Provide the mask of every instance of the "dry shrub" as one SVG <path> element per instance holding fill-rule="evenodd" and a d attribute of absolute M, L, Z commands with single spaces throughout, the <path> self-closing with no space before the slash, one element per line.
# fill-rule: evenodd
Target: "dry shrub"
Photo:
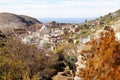
<path fill-rule="evenodd" d="M 98 35 L 100 36 L 99 39 L 93 39 L 88 42 L 84 45 L 88 46 L 86 45 L 92 45 L 92 48 L 88 50 L 82 50 L 81 52 L 81 56 L 82 54 L 83 58 L 87 58 L 86 63 L 85 62 L 86 67 L 85 68 L 81 68 L 79 74 L 76 75 L 82 78 L 82 80 L 120 80 L 120 44 L 119 42 L 115 40 L 115 34 L 113 30 L 114 29 L 112 29 L 108 27 L 109 28 L 104 28 L 103 32 L 102 32 Z"/>

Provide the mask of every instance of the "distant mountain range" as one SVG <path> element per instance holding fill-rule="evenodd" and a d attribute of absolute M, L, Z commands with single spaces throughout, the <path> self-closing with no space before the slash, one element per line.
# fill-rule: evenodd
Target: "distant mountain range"
<path fill-rule="evenodd" d="M 46 23 L 54 21 L 61 23 L 79 23 L 77 24 L 83 23 L 87 20 L 93 20 L 97 18 L 94 17 L 90 17 L 92 18 L 38 18 L 38 20 L 44 23 Z"/>
<path fill-rule="evenodd" d="M 8 32 L 13 30 L 14 29 L 19 29 L 28 27 L 37 23 L 47 23 L 53 21 L 55 21 L 59 23 L 74 23 L 72 24 L 77 23 L 77 24 L 84 23 L 87 19 L 87 21 L 92 20 L 94 20 L 94 22 L 98 21 L 99 22 L 103 22 L 108 25 L 110 24 L 111 25 L 119 20 L 120 20 L 120 9 L 115 12 L 111 13 L 110 13 L 104 16 L 100 16 L 99 18 L 92 17 L 94 18 L 37 18 L 37 19 L 35 18 L 23 15 L 18 15 L 10 13 L 4 12 L 5 13 L 0 13 L 0 30 L 3 32 Z"/>
<path fill-rule="evenodd" d="M 18 28 L 16 29 L 23 28 L 33 25 L 37 23 L 41 23 L 41 22 L 34 18 L 28 16 L 22 15 L 18 15 L 10 13 L 0 13 L 0 30 L 3 32 L 8 32 L 12 30 Z"/>

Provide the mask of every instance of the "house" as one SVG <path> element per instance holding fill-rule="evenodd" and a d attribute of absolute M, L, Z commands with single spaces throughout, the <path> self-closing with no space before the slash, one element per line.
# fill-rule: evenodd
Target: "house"
<path fill-rule="evenodd" d="M 74 25 L 70 27 L 70 31 L 73 32 L 78 32 L 79 30 L 79 26 L 78 25 Z"/>
<path fill-rule="evenodd" d="M 49 34 L 50 33 L 50 29 L 45 25 L 43 25 L 39 30 L 40 33 L 43 34 Z"/>
<path fill-rule="evenodd" d="M 38 30 L 42 27 L 42 24 L 36 24 L 34 25 L 27 28 L 27 29 L 29 32 L 30 35 L 32 32 L 36 32 Z"/>
<path fill-rule="evenodd" d="M 14 29 L 13 31 L 16 37 L 20 37 L 29 33 L 28 32 L 26 29 Z"/>
<path fill-rule="evenodd" d="M 63 30 L 61 30 L 58 28 L 51 28 L 51 34 L 49 35 L 56 37 L 58 37 L 64 34 Z"/>
<path fill-rule="evenodd" d="M 12 37 L 16 37 L 17 36 L 13 33 L 15 32 L 8 32 L 10 33 L 5 33 L 6 37 L 10 37 L 8 38 Z"/>

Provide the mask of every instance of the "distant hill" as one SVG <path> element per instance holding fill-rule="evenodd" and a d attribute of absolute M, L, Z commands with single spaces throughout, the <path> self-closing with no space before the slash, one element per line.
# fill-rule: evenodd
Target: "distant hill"
<path fill-rule="evenodd" d="M 42 23 L 40 22 L 36 19 L 28 16 L 22 15 L 18 15 L 10 13 L 3 12 L 5 13 L 0 13 L 0 30 L 3 32 L 8 32 L 14 29 L 25 28 L 29 26 L 33 25 L 37 23 Z"/>
<path fill-rule="evenodd" d="M 95 20 L 94 20 L 95 22 L 101 22 L 105 24 L 103 25 L 102 26 L 100 25 L 96 27 L 100 27 L 100 26 L 102 27 L 107 25 L 107 26 L 110 26 L 115 29 L 114 30 L 120 32 L 120 9 L 114 12 L 109 13 L 103 16 L 101 16 Z M 95 25 L 96 26 L 96 25 Z"/>
<path fill-rule="evenodd" d="M 113 23 L 118 22 L 116 21 L 120 20 L 120 9 L 116 11 L 115 12 L 109 13 L 104 16 L 102 16 L 98 18 L 100 21 L 104 21 L 105 23 L 105 24 L 109 25 L 113 25 Z"/>

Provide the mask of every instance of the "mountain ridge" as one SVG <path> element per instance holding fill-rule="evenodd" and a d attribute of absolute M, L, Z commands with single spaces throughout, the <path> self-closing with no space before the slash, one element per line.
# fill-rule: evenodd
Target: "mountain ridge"
<path fill-rule="evenodd" d="M 1 14 L 0 12 L 0 30 L 3 32 L 9 32 L 13 30 L 14 29 L 19 29 L 28 27 L 37 23 L 42 23 L 36 19 L 29 16 L 23 15 L 19 15 L 11 13 L 6 12 L 2 12 Z"/>

